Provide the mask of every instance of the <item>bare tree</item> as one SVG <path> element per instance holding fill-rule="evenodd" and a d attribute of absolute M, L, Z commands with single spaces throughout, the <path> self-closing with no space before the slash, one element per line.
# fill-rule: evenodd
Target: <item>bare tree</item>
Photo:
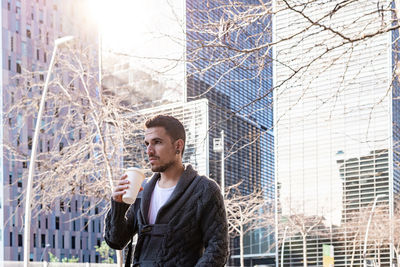
<path fill-rule="evenodd" d="M 275 248 L 278 252 L 278 248 L 280 248 L 280 257 L 278 262 L 280 266 L 285 266 L 290 263 L 284 263 L 284 257 L 286 246 L 285 246 L 288 241 L 293 242 L 301 242 L 303 263 L 304 267 L 308 266 L 307 256 L 308 254 L 307 248 L 307 243 L 310 237 L 327 238 L 332 230 L 328 225 L 324 217 L 320 215 L 319 216 L 307 214 L 303 211 L 299 210 L 290 210 L 283 212 L 278 201 L 277 210 L 274 209 L 274 200 L 269 200 L 265 202 L 263 218 L 260 222 L 265 229 L 269 229 L 268 234 L 275 233 L 275 243 L 269 249 Z"/>
<path fill-rule="evenodd" d="M 392 235 L 393 239 L 392 242 L 397 261 L 397 266 L 400 267 L 400 208 L 399 206 L 400 202 L 398 198 L 398 196 L 395 203 L 394 214 L 391 220 L 391 225 L 393 233 Z"/>
<path fill-rule="evenodd" d="M 188 59 L 192 67 L 190 75 L 203 74 L 210 71 L 217 71 L 214 86 L 219 82 L 231 81 L 229 74 L 236 68 L 251 70 L 261 70 L 268 67 L 272 61 L 284 63 L 286 54 L 272 55 L 271 51 L 273 47 L 297 38 L 302 42 L 326 32 L 324 38 L 315 42 L 314 47 L 310 47 L 309 53 L 316 47 L 323 46 L 321 52 L 301 62 L 290 62 L 287 66 L 290 71 L 287 81 L 313 65 L 320 64 L 321 71 L 335 62 L 335 56 L 327 62 L 325 56 L 346 45 L 356 46 L 369 39 L 387 32 L 397 30 L 399 26 L 396 17 L 398 13 L 397 1 L 365 2 L 362 6 L 367 8 L 358 12 L 353 20 L 348 21 L 346 25 L 338 25 L 332 22 L 338 16 L 343 16 L 343 12 L 360 5 L 361 1 L 356 0 L 352 1 L 330 2 L 312 0 L 296 1 L 277 0 L 273 1 L 246 1 L 236 0 L 227 2 L 220 0 L 208 0 L 202 3 L 194 4 L 188 7 L 188 30 L 190 47 L 188 53 Z M 272 26 L 273 16 L 284 14 L 293 13 L 302 19 L 302 24 L 297 32 L 288 33 L 286 37 L 272 40 Z M 358 23 L 358 31 L 352 31 L 351 26 Z M 248 79 L 255 79 L 261 72 L 254 72 L 256 76 Z M 260 99 L 252 99 L 256 102 L 267 95 L 260 95 Z M 288 46 L 287 51 L 294 48 Z M 228 67 L 220 67 L 226 63 Z M 195 61 L 201 59 L 201 63 Z M 247 61 L 251 59 L 252 63 Z M 363 17 L 366 21 L 361 20 Z M 315 12 L 316 8 L 319 12 Z"/>
<path fill-rule="evenodd" d="M 265 205 L 265 199 L 262 190 L 257 190 L 245 195 L 241 193 L 239 187 L 241 183 L 240 183 L 227 187 L 224 200 L 226 209 L 229 228 L 229 233 L 231 237 L 235 237 L 239 236 L 240 254 L 240 266 L 244 266 L 244 238 L 245 234 L 253 230 L 260 229 L 262 224 L 260 222 L 263 218 L 263 212 Z"/>
<path fill-rule="evenodd" d="M 136 165 L 145 165 L 143 150 L 141 145 L 142 125 L 142 118 L 134 108 L 127 107 L 119 96 L 105 93 L 99 87 L 97 69 L 93 68 L 96 58 L 91 47 L 83 47 L 78 43 L 61 51 L 58 56 L 46 99 L 45 111 L 41 122 L 40 137 L 35 172 L 32 209 L 37 216 L 40 212 L 51 212 L 54 207 L 59 204 L 63 209 L 69 206 L 73 198 L 80 196 L 87 200 L 82 210 L 83 214 L 87 214 L 96 207 L 100 209 L 95 216 L 101 216 L 106 211 L 107 205 L 99 205 L 102 201 L 109 198 L 114 179 L 118 178 L 123 172 L 123 167 L 122 163 Z M 17 101 L 12 100 L 6 108 L 4 121 L 5 133 L 8 137 L 9 142 L 5 144 L 10 160 L 22 165 L 24 171 L 18 183 L 27 175 L 28 156 L 32 145 L 32 134 L 30 130 L 36 122 L 36 117 L 44 81 L 45 72 L 24 70 L 19 75 L 14 77 L 13 96 Z M 24 198 L 24 190 L 18 198 Z"/>
<path fill-rule="evenodd" d="M 384 250 L 390 250 L 389 246 L 391 237 L 391 229 L 389 213 L 386 207 L 378 206 L 374 212 L 374 214 L 372 214 L 373 218 L 371 222 L 371 226 L 370 233 L 368 237 L 372 242 L 370 248 L 375 256 L 377 265 L 380 266 L 382 265 L 382 261 L 381 256 Z"/>
<path fill-rule="evenodd" d="M 374 209 L 372 204 L 371 204 L 349 213 L 347 215 L 348 220 L 344 221 L 340 228 L 337 231 L 339 236 L 345 233 L 350 236 L 346 237 L 352 242 L 352 247 L 351 260 L 349 266 L 353 266 L 360 263 L 356 263 L 356 255 L 358 255 L 360 260 L 363 261 L 367 259 L 367 255 L 370 254 L 374 255 L 374 260 L 378 266 L 381 266 L 382 262 L 381 256 L 383 251 L 389 249 L 391 234 L 392 221 L 389 216 L 389 212 L 387 206 L 383 205 L 379 205 Z M 366 248 L 365 255 L 364 254 L 364 247 Z M 338 238 L 344 240 L 345 238 Z"/>
<path fill-rule="evenodd" d="M 287 229 L 287 235 L 292 239 L 295 235 L 300 234 L 302 242 L 303 264 L 304 267 L 308 267 L 307 256 L 307 241 L 310 236 L 314 236 L 318 235 L 319 237 L 326 235 L 326 228 L 322 225 L 323 220 L 323 216 L 309 216 L 302 214 L 293 214 L 293 215 L 281 217 L 280 228 L 284 228 Z"/>
<path fill-rule="evenodd" d="M 365 233 L 365 229 L 361 229 L 360 226 L 367 224 L 368 218 L 369 217 L 363 216 L 362 217 L 360 213 L 357 209 L 356 211 L 348 212 L 347 217 L 352 219 L 348 220 L 344 220 L 341 226 L 341 231 L 339 232 L 345 233 L 345 237 L 340 236 L 340 233 L 338 239 L 341 240 L 350 239 L 352 244 L 351 249 L 351 258 L 349 266 L 351 267 L 354 266 L 356 253 L 358 248 L 362 246 L 362 239 Z M 358 253 L 361 254 L 361 252 Z"/>

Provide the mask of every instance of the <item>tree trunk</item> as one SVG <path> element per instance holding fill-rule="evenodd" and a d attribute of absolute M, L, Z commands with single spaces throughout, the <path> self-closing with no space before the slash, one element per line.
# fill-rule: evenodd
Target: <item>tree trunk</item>
<path fill-rule="evenodd" d="M 397 267 L 400 267 L 400 259 L 399 246 L 397 246 L 397 250 L 395 246 L 393 246 L 394 248 L 397 260 Z"/>
<path fill-rule="evenodd" d="M 243 267 L 244 267 L 244 254 L 243 239 L 244 239 L 243 234 L 244 236 L 243 231 L 243 226 L 244 225 L 240 224 L 240 266 Z"/>
<path fill-rule="evenodd" d="M 400 256 L 399 251 L 399 247 L 398 245 L 396 249 L 396 245 L 395 247 L 393 244 L 394 252 L 396 255 L 397 263 L 397 267 L 400 267 Z"/>
<path fill-rule="evenodd" d="M 358 230 L 355 236 L 354 235 L 353 244 L 352 255 L 350 265 L 350 267 L 353 267 L 355 254 L 356 242 L 356 240 L 358 236 Z"/>
<path fill-rule="evenodd" d="M 308 266 L 307 261 L 307 243 L 306 236 L 303 235 L 302 238 L 303 236 L 303 267 L 307 267 Z"/>
<path fill-rule="evenodd" d="M 380 247 L 379 243 L 377 248 L 378 260 L 378 266 L 381 266 L 381 258 L 380 255 L 381 257 L 380 252 Z"/>

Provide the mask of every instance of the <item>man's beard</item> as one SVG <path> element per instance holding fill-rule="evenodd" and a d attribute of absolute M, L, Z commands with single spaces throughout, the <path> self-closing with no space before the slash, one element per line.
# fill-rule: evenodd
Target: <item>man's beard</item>
<path fill-rule="evenodd" d="M 161 166 L 155 167 L 157 166 L 152 167 L 154 166 L 151 167 L 152 172 L 164 172 L 169 168 L 174 165 L 175 161 L 171 160 L 171 161 Z"/>

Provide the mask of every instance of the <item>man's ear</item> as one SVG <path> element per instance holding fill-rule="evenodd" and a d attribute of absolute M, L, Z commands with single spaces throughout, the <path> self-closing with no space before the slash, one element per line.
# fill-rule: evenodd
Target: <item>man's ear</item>
<path fill-rule="evenodd" d="M 179 140 L 176 140 L 175 144 L 175 148 L 177 152 L 179 149 L 180 153 L 183 149 L 184 147 L 184 141 L 182 139 L 177 139 Z"/>

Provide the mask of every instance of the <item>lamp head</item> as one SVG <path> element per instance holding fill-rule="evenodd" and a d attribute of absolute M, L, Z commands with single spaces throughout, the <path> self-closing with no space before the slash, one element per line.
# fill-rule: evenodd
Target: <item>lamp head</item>
<path fill-rule="evenodd" d="M 60 38 L 59 38 L 55 40 L 55 45 L 58 46 L 70 41 L 74 39 L 76 37 L 72 36 L 65 36 Z"/>

